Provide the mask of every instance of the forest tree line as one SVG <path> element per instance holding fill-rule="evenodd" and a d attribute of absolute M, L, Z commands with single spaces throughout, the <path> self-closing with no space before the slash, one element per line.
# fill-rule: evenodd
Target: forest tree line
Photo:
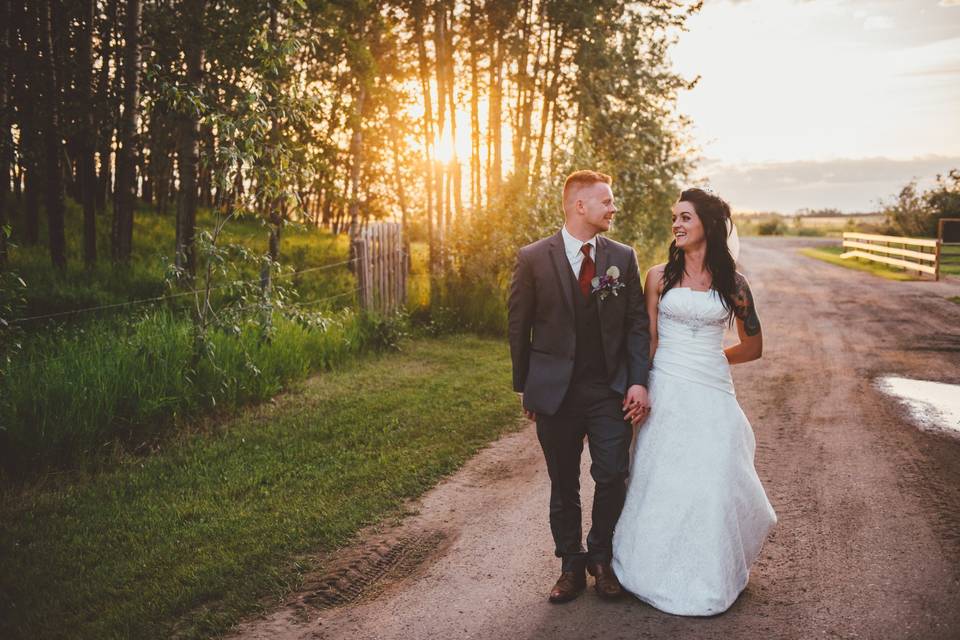
<path fill-rule="evenodd" d="M 683 118 L 674 111 L 676 93 L 692 84 L 669 70 L 668 47 L 700 3 L 669 0 L 575 2 L 571 0 L 262 0 L 0 0 L 0 249 L 0 264 L 6 263 L 8 230 L 19 245 L 47 244 L 54 267 L 66 269 L 65 198 L 75 199 L 82 211 L 82 261 L 91 266 L 106 257 L 122 265 L 131 255 L 136 207 L 146 205 L 176 220 L 176 262 L 188 274 L 195 274 L 198 207 L 262 217 L 268 230 L 265 250 L 276 260 L 283 226 L 292 220 L 343 233 L 371 219 L 395 218 L 411 236 L 429 241 L 432 268 L 455 263 L 458 230 L 483 243 L 497 237 L 530 207 L 544 211 L 545 194 L 567 170 L 587 165 L 612 173 L 622 210 L 619 232 L 625 240 L 652 239 L 653 217 L 663 211 L 688 167 Z M 109 224 L 109 247 L 97 246 L 97 227 Z"/>

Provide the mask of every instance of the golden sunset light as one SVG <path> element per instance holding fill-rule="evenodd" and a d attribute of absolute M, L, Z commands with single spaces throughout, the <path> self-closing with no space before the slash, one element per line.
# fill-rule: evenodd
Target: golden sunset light
<path fill-rule="evenodd" d="M 661 640 L 960 639 L 960 0 L 0 0 L 0 640 L 439 640 Z"/>

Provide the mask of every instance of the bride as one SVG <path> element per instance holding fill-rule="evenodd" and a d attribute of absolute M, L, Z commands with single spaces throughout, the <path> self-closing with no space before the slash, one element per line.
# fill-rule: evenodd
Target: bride
<path fill-rule="evenodd" d="M 727 239 L 732 228 L 730 208 L 721 198 L 696 188 L 683 191 L 672 210 L 674 240 L 670 248 L 668 261 L 649 270 L 645 287 L 651 339 L 650 414 L 638 431 L 625 503 L 613 537 L 613 570 L 626 590 L 662 611 L 679 615 L 708 616 L 728 610 L 748 582 L 749 570 L 776 518 L 754 468 L 754 434 L 735 397 L 729 366 L 761 358 L 762 332 L 749 285 L 736 268 Z M 740 344 L 722 349 L 724 331 L 732 320 L 736 323 Z M 642 415 L 632 410 L 627 415 L 635 425 L 642 421 Z"/>

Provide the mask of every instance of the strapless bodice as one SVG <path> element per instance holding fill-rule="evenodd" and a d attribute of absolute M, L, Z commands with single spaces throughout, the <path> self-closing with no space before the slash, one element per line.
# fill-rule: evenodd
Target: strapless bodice
<path fill-rule="evenodd" d="M 688 380 L 720 389 L 733 394 L 734 390 L 728 363 L 723 353 L 722 342 L 728 322 L 729 315 L 719 295 L 713 290 L 703 292 L 687 288 L 673 288 L 660 298 L 657 323 L 658 342 L 653 365 L 653 372 L 661 371 Z"/>

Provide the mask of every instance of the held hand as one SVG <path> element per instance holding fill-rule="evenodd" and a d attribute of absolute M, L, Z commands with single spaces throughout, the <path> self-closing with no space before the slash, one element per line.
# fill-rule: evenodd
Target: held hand
<path fill-rule="evenodd" d="M 630 422 L 634 426 L 645 420 L 650 410 L 650 405 L 647 388 L 641 385 L 632 385 L 628 389 L 623 401 L 624 420 Z"/>
<path fill-rule="evenodd" d="M 521 408 L 524 415 L 527 419 L 534 421 L 536 420 L 536 415 L 533 411 L 528 411 L 523 405 L 523 393 L 518 394 L 520 400 Z"/>

